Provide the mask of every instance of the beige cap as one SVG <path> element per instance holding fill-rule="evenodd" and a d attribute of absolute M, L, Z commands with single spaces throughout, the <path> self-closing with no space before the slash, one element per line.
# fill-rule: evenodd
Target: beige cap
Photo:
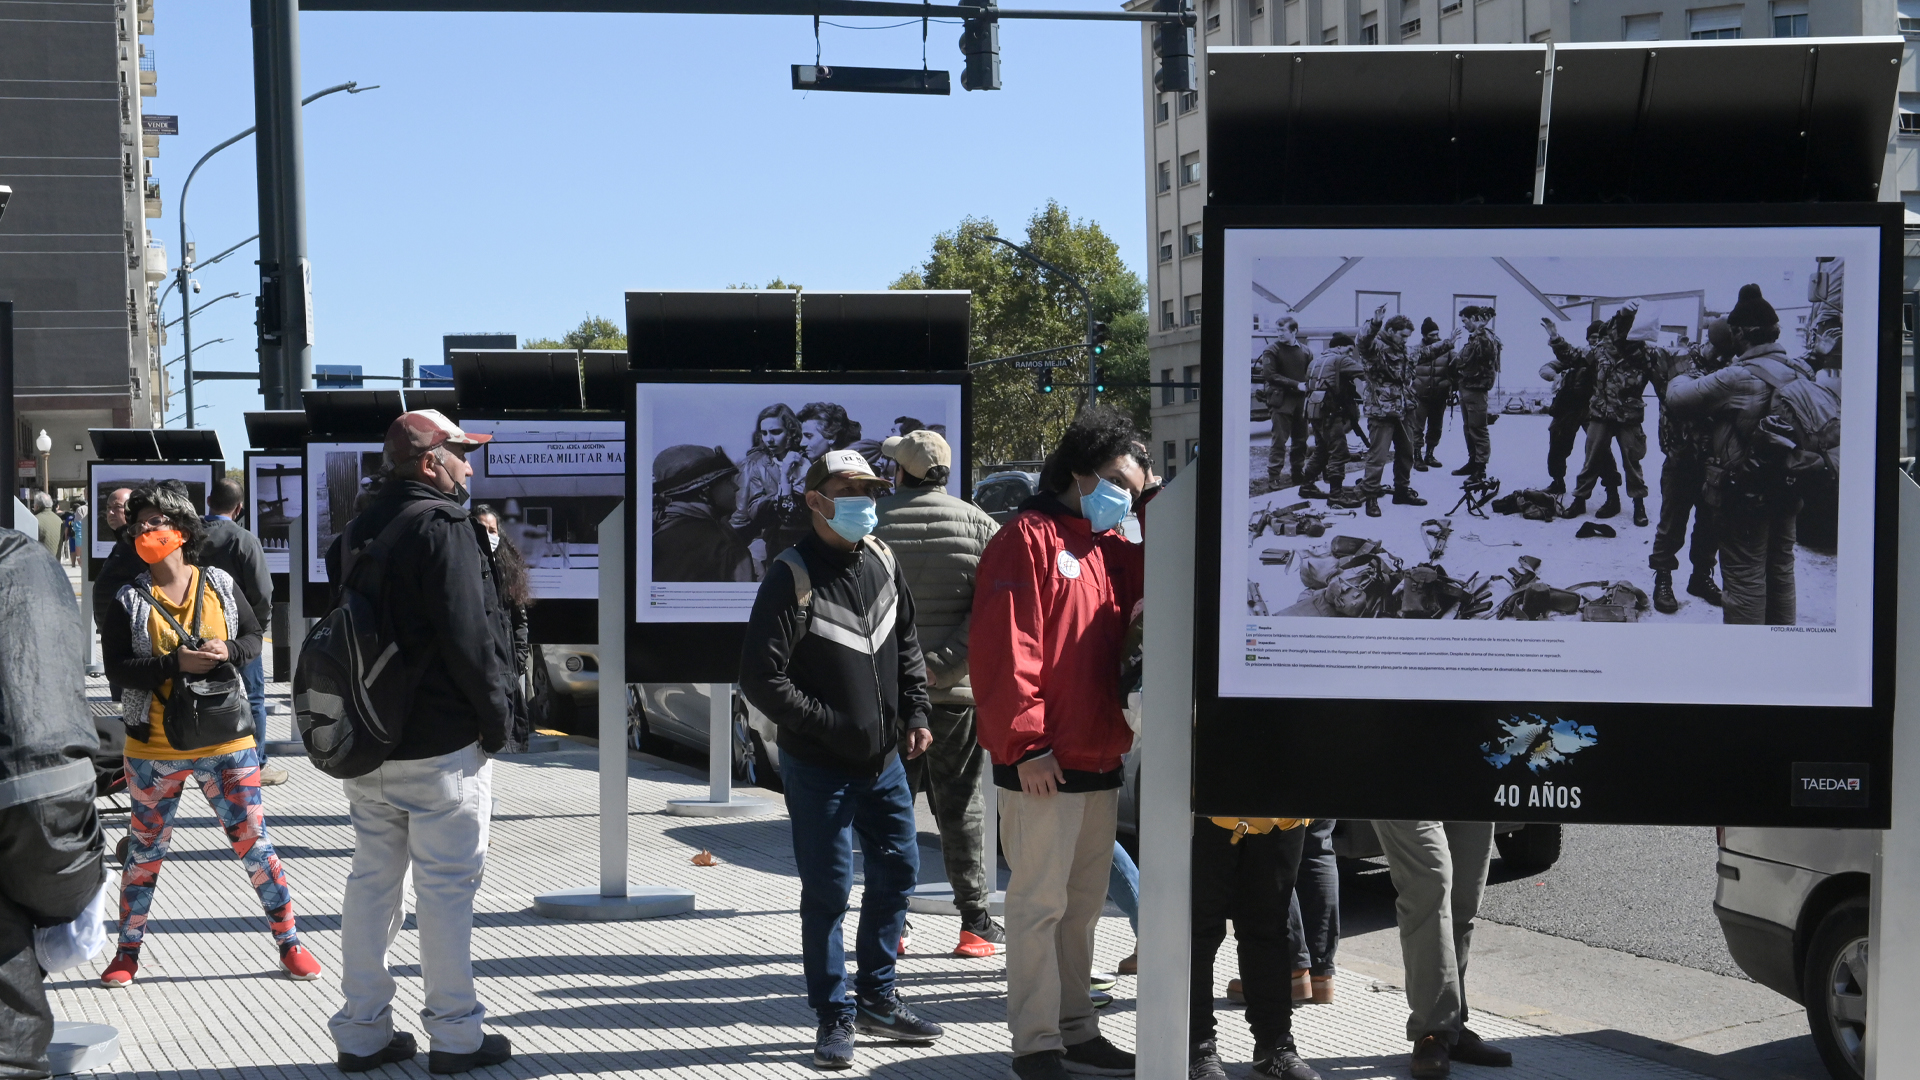
<path fill-rule="evenodd" d="M 873 473 L 871 465 L 863 455 L 851 449 L 842 449 L 828 452 L 812 463 L 805 478 L 805 490 L 810 491 L 818 490 L 830 477 L 838 475 L 885 486 L 886 481 Z"/>
<path fill-rule="evenodd" d="M 950 445 L 939 433 L 928 429 L 920 429 L 907 434 L 886 439 L 882 446 L 882 454 L 900 465 L 907 472 L 918 479 L 927 480 L 930 470 L 936 467 L 950 469 L 952 457 Z"/>

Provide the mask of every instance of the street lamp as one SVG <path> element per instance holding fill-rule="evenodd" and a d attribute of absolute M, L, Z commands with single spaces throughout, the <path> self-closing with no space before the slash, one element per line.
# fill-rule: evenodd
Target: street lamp
<path fill-rule="evenodd" d="M 41 477 L 43 490 L 51 497 L 50 478 L 50 454 L 52 447 L 52 441 L 46 430 L 42 429 L 39 433 L 34 444 L 36 450 L 41 456 Z"/>
<path fill-rule="evenodd" d="M 254 133 L 257 127 L 250 127 L 212 148 L 194 165 L 181 189 L 177 214 L 179 219 L 181 262 L 177 272 L 177 281 L 182 301 L 183 314 L 181 318 L 184 353 L 183 383 L 186 397 L 185 419 L 188 429 L 196 426 L 193 394 L 191 321 L 189 275 L 195 267 L 186 257 L 187 245 L 186 198 L 194 177 L 202 166 L 215 154 Z M 352 94 L 378 88 L 378 84 L 361 88 L 354 80 L 313 93 L 301 101 L 302 106 L 334 93 L 343 91 Z"/>

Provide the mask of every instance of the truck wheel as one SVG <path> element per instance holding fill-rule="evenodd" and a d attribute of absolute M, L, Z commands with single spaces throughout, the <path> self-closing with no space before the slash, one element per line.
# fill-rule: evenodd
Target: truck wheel
<path fill-rule="evenodd" d="M 1864 1075 L 1864 1044 L 1868 1011 L 1869 906 L 1867 897 L 1854 896 L 1840 902 L 1823 916 L 1812 935 L 1804 970 L 1803 998 L 1814 1043 L 1830 1074 L 1837 1080 L 1861 1080 Z"/>
<path fill-rule="evenodd" d="M 1557 862 L 1562 850 L 1563 830 L 1560 824 L 1529 824 L 1514 832 L 1496 836 L 1495 841 L 1498 852 L 1508 869 L 1523 874 L 1537 873 L 1549 869 Z"/>

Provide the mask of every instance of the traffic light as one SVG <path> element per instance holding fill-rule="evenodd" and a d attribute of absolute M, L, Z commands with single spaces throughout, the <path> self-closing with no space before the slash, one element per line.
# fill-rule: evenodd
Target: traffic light
<path fill-rule="evenodd" d="M 961 6 L 983 9 L 983 17 L 964 19 L 960 45 L 965 61 L 960 84 L 968 91 L 1001 89 L 998 20 L 984 14 L 996 7 L 996 0 L 960 0 Z"/>
<path fill-rule="evenodd" d="M 1051 394 L 1054 389 L 1052 368 L 1039 370 L 1036 374 L 1036 388 L 1040 394 Z"/>
<path fill-rule="evenodd" d="M 1097 358 L 1105 354 L 1111 337 L 1109 324 L 1103 321 L 1094 321 L 1092 325 L 1089 338 L 1089 348 L 1093 357 Z"/>
<path fill-rule="evenodd" d="M 1197 90 L 1197 84 L 1193 50 L 1187 26 L 1177 22 L 1163 22 L 1156 27 L 1154 48 L 1160 65 L 1153 81 L 1157 92 L 1187 92 Z M 1164 12 L 1182 12 L 1185 8 L 1185 0 L 1155 0 L 1154 10 Z"/>

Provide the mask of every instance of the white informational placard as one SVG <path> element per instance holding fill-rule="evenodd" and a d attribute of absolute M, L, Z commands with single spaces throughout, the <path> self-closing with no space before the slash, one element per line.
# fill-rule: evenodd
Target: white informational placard
<path fill-rule="evenodd" d="M 357 505 L 363 495 L 368 495 L 382 463 L 383 444 L 379 442 L 309 442 L 306 448 L 305 489 L 309 511 L 304 514 L 308 583 L 328 582 L 325 557 L 335 538 L 358 512 Z"/>
<path fill-rule="evenodd" d="M 625 423 L 617 421 L 593 420 L 531 421 L 474 419 L 463 421 L 464 431 L 492 435 L 494 439 L 468 458 L 473 467 L 470 508 L 476 511 L 484 504 L 496 512 L 504 542 L 512 544 L 527 564 L 529 584 L 535 599 L 595 599 L 599 594 L 599 523 L 624 498 L 626 465 Z"/>
<path fill-rule="evenodd" d="M 956 383 L 757 383 L 639 383 L 634 418 L 634 458 L 637 530 L 634 537 L 636 622 L 745 622 L 766 566 L 813 527 L 800 493 L 807 466 L 830 449 L 854 449 L 866 456 L 881 475 L 891 475 L 892 465 L 880 457 L 880 443 L 902 428 L 930 428 L 943 434 L 961 430 L 963 389 Z M 656 492 L 656 480 L 677 477 L 676 489 L 705 479 L 674 465 L 697 457 L 702 449 L 727 464 L 702 471 L 732 476 L 701 489 Z M 958 460 L 947 489 L 958 497 L 963 490 Z"/>
<path fill-rule="evenodd" d="M 111 492 L 119 488 L 137 488 L 149 482 L 179 480 L 186 485 L 189 497 L 197 510 L 205 515 L 207 493 L 214 479 L 214 466 L 209 463 L 123 463 L 94 461 L 89 463 L 90 524 L 91 534 L 90 548 L 93 558 L 104 558 L 110 555 L 117 538 L 107 523 L 104 510 Z"/>
<path fill-rule="evenodd" d="M 1218 673 L 1221 698 L 1357 698 L 1420 701 L 1525 701 L 1861 707 L 1872 705 L 1877 367 L 1881 231 L 1871 226 L 1579 228 L 1227 228 L 1222 245 L 1224 356 Z M 1499 354 L 1487 471 L 1505 494 L 1548 487 L 1556 388 L 1548 324 L 1576 351 L 1587 351 L 1589 327 L 1635 305 L 1626 350 L 1694 360 L 1704 372 L 1742 363 L 1711 340 L 1712 327 L 1752 284 L 1777 315 L 1785 359 L 1816 358 L 1817 377 L 1843 399 L 1837 498 L 1802 511 L 1790 561 L 1795 591 L 1767 625 L 1726 625 L 1722 609 L 1684 591 L 1701 543 L 1716 580 L 1727 585 L 1714 538 L 1699 535 L 1701 478 L 1662 470 L 1680 438 L 1711 442 L 1731 406 L 1702 398 L 1666 408 L 1655 380 L 1601 389 L 1592 413 L 1607 393 L 1642 404 L 1645 418 L 1563 436 L 1567 498 L 1586 487 L 1587 508 L 1574 519 L 1541 520 L 1487 506 L 1484 519 L 1457 506 L 1468 452 L 1460 409 L 1445 409 L 1436 467 L 1410 473 L 1424 506 L 1395 504 L 1392 452 L 1376 470 L 1382 515 L 1327 516 L 1324 536 L 1288 535 L 1272 515 L 1302 501 L 1292 483 L 1271 491 L 1269 474 L 1290 471 L 1286 452 L 1269 459 L 1272 432 L 1257 361 L 1288 317 L 1315 359 L 1329 355 L 1336 333 L 1355 337 L 1355 358 L 1379 351 L 1366 326 L 1380 304 L 1413 324 L 1406 350 L 1417 355 L 1428 318 L 1438 341 L 1468 341 L 1462 306 L 1492 307 Z M 1431 563 L 1456 582 L 1491 585 L 1491 609 L 1470 618 L 1365 618 L 1367 581 L 1326 582 L 1333 540 L 1377 541 L 1392 571 Z M 1666 614 L 1647 607 L 1664 510 L 1680 610 Z M 1553 587 L 1560 605 L 1516 616 L 1502 601 L 1534 581 Z M 1354 435 L 1348 489 L 1365 483 L 1367 451 Z M 1622 512 L 1601 523 L 1594 519 L 1611 483 L 1621 484 Z M 1362 387 L 1362 413 L 1385 409 L 1373 387 Z M 1648 525 L 1633 524 L 1633 496 L 1644 496 Z M 1427 449 L 1411 420 L 1406 426 L 1416 456 Z M 1589 438 L 1610 449 L 1588 463 Z M 1617 535 L 1576 536 L 1598 524 Z"/>
<path fill-rule="evenodd" d="M 248 527 L 261 542 L 270 574 L 289 573 L 290 525 L 304 513 L 303 459 L 296 455 L 272 455 L 260 454 L 247 456 Z"/>

